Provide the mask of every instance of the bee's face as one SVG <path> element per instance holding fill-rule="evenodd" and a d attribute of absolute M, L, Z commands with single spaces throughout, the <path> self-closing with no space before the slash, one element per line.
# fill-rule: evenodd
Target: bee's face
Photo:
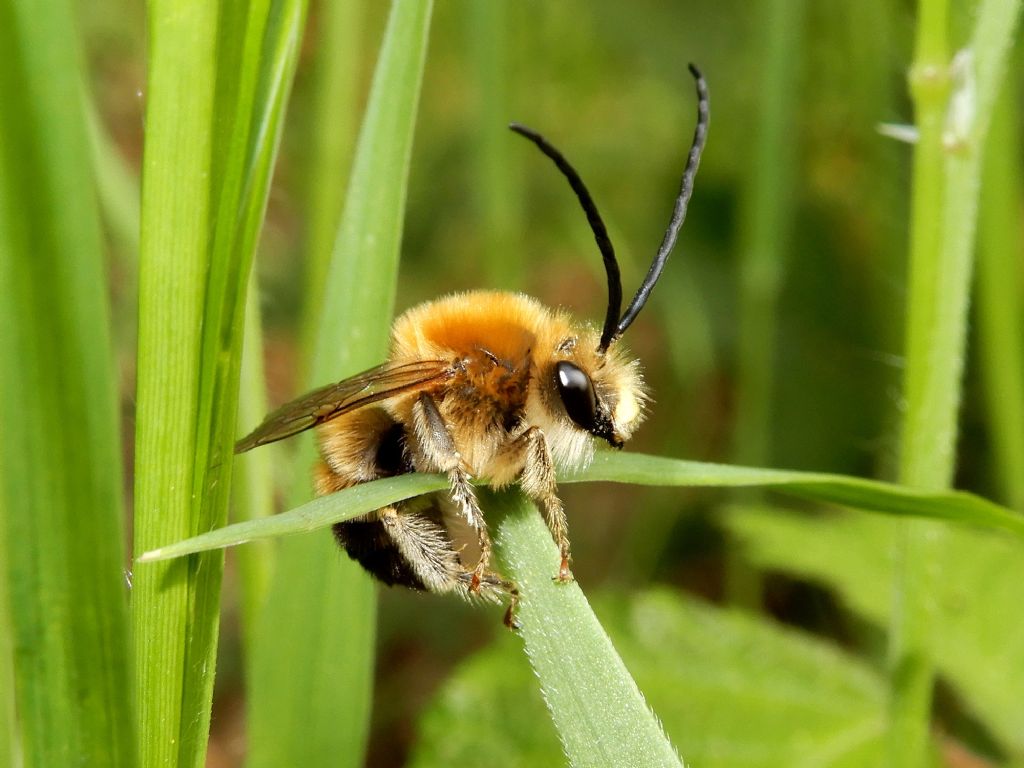
<path fill-rule="evenodd" d="M 615 348 L 604 353 L 597 353 L 595 345 L 573 338 L 565 340 L 558 345 L 553 356 L 549 374 L 554 396 L 550 398 L 552 410 L 559 411 L 578 428 L 606 441 L 618 449 L 630 438 L 642 419 L 644 403 L 647 397 L 639 372 L 638 363 L 621 356 Z"/>

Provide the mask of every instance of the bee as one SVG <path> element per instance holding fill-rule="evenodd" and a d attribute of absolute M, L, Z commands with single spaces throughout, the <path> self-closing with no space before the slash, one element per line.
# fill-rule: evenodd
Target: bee
<path fill-rule="evenodd" d="M 315 469 L 315 488 L 322 496 L 364 482 L 411 472 L 446 473 L 451 491 L 403 501 L 333 526 L 334 535 L 347 554 L 383 583 L 510 604 L 505 621 L 511 625 L 517 587 L 491 568 L 492 542 L 472 484 L 475 477 L 498 489 L 515 482 L 539 506 L 560 554 L 555 580 L 571 582 L 571 553 L 565 513 L 557 492 L 556 469 L 581 468 L 590 461 L 597 439 L 620 449 L 643 420 L 648 394 L 638 365 L 617 342 L 642 310 L 665 265 L 684 220 L 707 133 L 709 104 L 706 82 L 698 70 L 690 64 L 697 91 L 697 122 L 670 223 L 645 279 L 624 313 L 619 268 L 607 230 L 588 190 L 568 160 L 541 135 L 515 122 L 509 128 L 533 143 L 564 175 L 585 212 L 604 262 L 608 286 L 608 306 L 601 330 L 519 293 L 477 290 L 449 296 L 408 309 L 392 325 L 390 358 L 380 366 L 313 391 L 281 407 L 236 445 L 236 454 L 316 427 L 320 457 Z"/>

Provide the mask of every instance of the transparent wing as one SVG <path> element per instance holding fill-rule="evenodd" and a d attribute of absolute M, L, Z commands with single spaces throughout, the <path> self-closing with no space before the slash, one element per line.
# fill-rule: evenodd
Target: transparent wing
<path fill-rule="evenodd" d="M 284 405 L 272 413 L 251 433 L 236 443 L 235 453 L 241 453 L 256 447 L 292 436 L 350 411 L 399 395 L 431 388 L 451 377 L 454 371 L 450 363 L 434 360 L 401 364 L 387 363 L 339 382 L 316 389 Z"/>

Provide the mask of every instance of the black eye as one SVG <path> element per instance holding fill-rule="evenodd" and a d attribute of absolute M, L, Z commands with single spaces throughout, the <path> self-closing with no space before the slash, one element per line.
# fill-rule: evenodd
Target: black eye
<path fill-rule="evenodd" d="M 596 415 L 597 403 L 591 381 L 587 374 L 578 367 L 569 362 L 561 361 L 555 365 L 555 378 L 559 393 L 568 416 L 579 426 L 588 431 L 594 431 L 596 424 Z"/>

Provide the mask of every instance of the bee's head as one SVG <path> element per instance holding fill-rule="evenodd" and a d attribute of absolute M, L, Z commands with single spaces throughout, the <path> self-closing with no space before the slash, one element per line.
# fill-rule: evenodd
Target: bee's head
<path fill-rule="evenodd" d="M 649 397 L 642 378 L 639 361 L 629 358 L 621 344 L 604 351 L 598 351 L 599 329 L 574 323 L 561 313 L 549 327 L 553 333 L 540 340 L 545 353 L 537 361 L 536 378 L 527 407 L 527 421 L 543 430 L 553 457 L 560 466 L 579 468 L 589 463 L 598 439 L 620 449 L 633 435 L 643 420 Z"/>
<path fill-rule="evenodd" d="M 509 127 L 533 142 L 565 176 L 583 208 L 604 261 L 608 285 L 608 305 L 601 335 L 585 334 L 560 341 L 555 349 L 551 370 L 552 384 L 566 415 L 576 426 L 619 447 L 629 438 L 642 418 L 643 406 L 647 398 L 636 362 L 626 359 L 617 346 L 617 341 L 642 309 L 661 274 L 684 220 L 701 154 L 706 140 L 709 112 L 707 86 L 699 71 L 691 64 L 690 70 L 695 79 L 698 98 L 697 122 L 671 219 L 662 241 L 643 282 L 625 312 L 621 314 L 622 292 L 620 274 L 613 247 L 602 219 L 588 191 L 577 173 L 560 152 L 536 132 L 517 124 Z M 592 335 L 596 344 L 588 343 Z"/>
<path fill-rule="evenodd" d="M 626 359 L 617 348 L 609 351 L 599 351 L 590 346 L 576 346 L 574 337 L 562 343 L 554 356 L 550 371 L 552 399 L 556 410 L 560 409 L 575 426 L 619 449 L 631 437 L 642 420 L 648 395 L 642 380 L 638 361 Z"/>

